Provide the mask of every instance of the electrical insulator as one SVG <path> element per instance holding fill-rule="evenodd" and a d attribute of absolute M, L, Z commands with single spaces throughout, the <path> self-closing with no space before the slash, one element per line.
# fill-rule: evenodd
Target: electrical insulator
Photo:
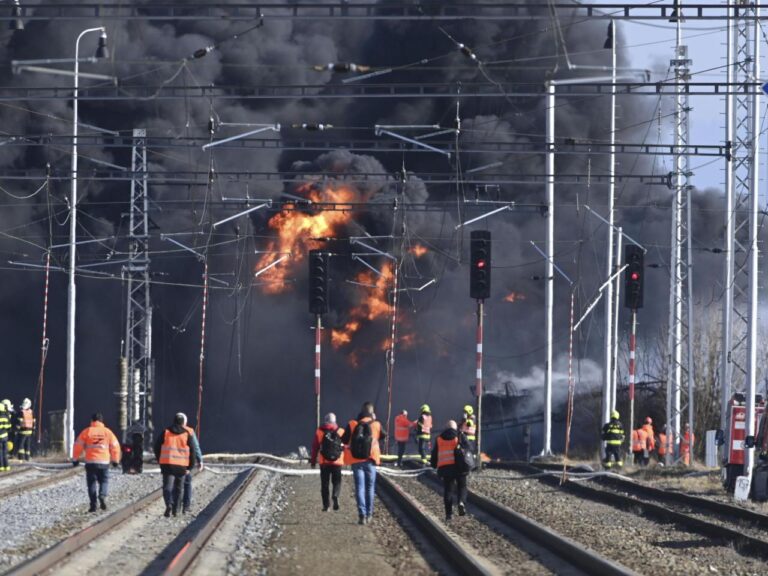
<path fill-rule="evenodd" d="M 332 63 L 317 65 L 315 65 L 311 68 L 316 71 L 330 71 L 338 73 L 353 72 L 366 72 L 370 71 L 370 66 L 361 65 L 353 63 L 341 62 L 335 62 L 337 63 Z"/>
<path fill-rule="evenodd" d="M 470 236 L 470 296 L 475 299 L 480 300 L 484 300 L 490 297 L 491 277 L 491 231 L 483 230 L 473 231 Z"/>
<path fill-rule="evenodd" d="M 644 253 L 643 249 L 635 245 L 627 245 L 625 248 L 625 262 L 628 266 L 625 270 L 625 307 L 635 310 L 643 307 L 644 260 Z"/>
<path fill-rule="evenodd" d="M 475 61 L 479 61 L 476 55 L 469 47 L 462 43 L 459 43 L 458 46 L 461 52 L 466 56 L 471 59 Z"/>
<path fill-rule="evenodd" d="M 309 131 L 320 131 L 334 127 L 330 124 L 314 123 L 301 123 L 299 124 L 292 124 L 292 128 L 297 129 L 303 129 Z"/>

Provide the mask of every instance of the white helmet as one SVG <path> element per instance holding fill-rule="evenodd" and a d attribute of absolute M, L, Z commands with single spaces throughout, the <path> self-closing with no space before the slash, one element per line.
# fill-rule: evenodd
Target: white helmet
<path fill-rule="evenodd" d="M 22 408 L 25 409 L 29 409 L 31 406 L 31 400 L 28 398 L 24 398 L 22 402 Z"/>

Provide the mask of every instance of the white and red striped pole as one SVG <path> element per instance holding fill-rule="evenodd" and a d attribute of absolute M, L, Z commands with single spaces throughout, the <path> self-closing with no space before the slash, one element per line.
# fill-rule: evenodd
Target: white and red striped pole
<path fill-rule="evenodd" d="M 47 326 L 48 303 L 51 253 L 48 251 L 46 257 L 44 295 L 43 324 L 42 327 L 41 353 L 41 361 L 38 382 L 38 407 L 37 430 L 37 437 L 38 445 L 41 441 L 43 424 L 42 416 L 44 377 L 44 372 L 48 349 Z"/>
<path fill-rule="evenodd" d="M 484 312 L 484 301 L 478 298 L 477 303 L 476 361 L 476 387 L 475 391 L 477 398 L 477 420 L 476 424 L 477 428 L 476 436 L 477 448 L 478 465 L 482 465 L 481 453 L 482 415 L 483 377 L 483 332 L 484 324 L 483 320 Z"/>
<path fill-rule="evenodd" d="M 634 427 L 634 411 L 635 389 L 635 375 L 636 365 L 635 361 L 636 339 L 636 318 L 637 310 L 632 308 L 632 314 L 631 329 L 629 345 L 629 364 L 628 368 L 629 388 L 630 414 L 630 434 Z"/>
<path fill-rule="evenodd" d="M 321 346 L 322 316 L 318 314 L 316 315 L 315 338 L 315 362 L 314 377 L 316 401 L 316 413 L 317 427 L 320 427 L 321 419 L 320 403 L 321 383 Z"/>
<path fill-rule="evenodd" d="M 201 341 L 199 361 L 198 403 L 197 410 L 197 414 L 196 433 L 199 439 L 201 430 L 201 414 L 203 386 L 205 347 L 206 325 L 206 320 L 209 284 L 208 283 L 208 265 L 206 259 L 204 263 L 203 284 L 202 315 L 201 313 Z"/>

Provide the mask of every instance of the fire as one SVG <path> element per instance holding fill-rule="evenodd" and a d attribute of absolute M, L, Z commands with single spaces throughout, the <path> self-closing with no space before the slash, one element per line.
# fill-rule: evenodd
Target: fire
<path fill-rule="evenodd" d="M 391 312 L 391 307 L 387 297 L 392 285 L 394 271 L 391 263 L 387 262 L 381 269 L 381 276 L 377 275 L 372 271 L 367 270 L 360 273 L 355 278 L 356 282 L 372 287 L 360 288 L 365 291 L 365 297 L 362 302 L 351 310 L 349 314 L 350 318 L 342 328 L 332 330 L 331 335 L 332 345 L 337 348 L 351 343 L 352 337 L 361 327 L 363 320 L 372 321 L 382 317 L 387 317 Z"/>
<path fill-rule="evenodd" d="M 424 255 L 428 252 L 428 249 L 422 245 L 418 244 L 414 244 L 409 250 L 409 252 L 418 258 L 423 256 Z"/>
<path fill-rule="evenodd" d="M 274 215 L 268 222 L 268 226 L 277 233 L 277 238 L 271 241 L 256 265 L 256 271 L 266 267 L 285 254 L 290 254 L 291 258 L 267 270 L 258 278 L 265 283 L 262 288 L 264 292 L 273 294 L 283 292 L 287 289 L 286 278 L 290 270 L 304 260 L 310 238 L 333 236 L 350 220 L 351 214 L 347 211 L 323 211 L 315 213 L 306 213 L 294 207 Z M 322 191 L 309 184 L 305 184 L 297 190 L 313 202 L 323 202 L 348 203 L 359 200 L 357 191 L 342 185 L 325 187 Z"/>
<path fill-rule="evenodd" d="M 504 299 L 505 302 L 515 303 L 516 302 L 526 300 L 526 296 L 522 293 L 510 292 Z"/>

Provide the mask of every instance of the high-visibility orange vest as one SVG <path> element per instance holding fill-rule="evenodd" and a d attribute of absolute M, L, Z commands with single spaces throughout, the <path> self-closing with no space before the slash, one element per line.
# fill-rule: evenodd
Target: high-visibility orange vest
<path fill-rule="evenodd" d="M 666 433 L 658 433 L 659 440 L 658 451 L 659 456 L 665 456 L 668 450 L 668 446 L 667 442 L 668 442 Z"/>
<path fill-rule="evenodd" d="M 34 427 L 34 418 L 33 413 L 31 409 L 22 409 L 21 414 L 22 415 L 21 422 L 21 426 L 23 429 L 32 430 Z"/>
<path fill-rule="evenodd" d="M 445 466 L 455 465 L 455 450 L 459 443 L 459 439 L 458 437 L 451 440 L 446 440 L 439 436 L 437 439 L 437 446 L 438 456 L 437 465 L 438 469 Z"/>
<path fill-rule="evenodd" d="M 368 422 L 371 428 L 372 442 L 370 457 L 366 459 L 358 459 L 352 456 L 351 452 L 348 446 L 345 451 L 344 462 L 350 464 L 365 462 L 372 460 L 379 466 L 381 458 L 379 442 L 381 435 L 381 426 L 380 422 L 374 420 L 370 417 L 363 417 L 360 421 Z M 350 437 L 347 441 L 351 442 L 355 429 L 358 424 L 358 420 L 351 420 L 349 423 Z"/>
<path fill-rule="evenodd" d="M 188 467 L 190 463 L 190 458 L 189 433 L 179 434 L 174 434 L 169 430 L 165 429 L 164 438 L 161 448 L 159 463 L 162 465 L 168 465 Z"/>
<path fill-rule="evenodd" d="M 317 457 L 320 465 L 341 466 L 344 464 L 344 451 L 342 450 L 341 456 L 336 460 L 329 460 L 325 458 L 318 447 Z M 321 447 L 324 435 L 327 430 L 320 428 L 316 429 L 316 441 L 318 446 Z M 339 427 L 335 431 L 339 437 L 343 437 L 345 430 Z"/>
<path fill-rule="evenodd" d="M 412 426 L 412 422 L 403 414 L 398 414 L 395 419 L 395 441 L 400 442 L 407 442 L 409 438 L 410 429 Z"/>
<path fill-rule="evenodd" d="M 425 439 L 430 439 L 430 435 L 432 426 L 432 418 L 431 414 L 424 413 L 421 416 L 422 421 L 421 422 L 420 430 L 418 434 L 418 438 Z"/>
<path fill-rule="evenodd" d="M 682 435 L 680 442 L 680 453 L 682 458 L 685 465 L 690 465 L 690 459 L 691 445 L 693 441 L 694 436 L 688 431 Z"/>
<path fill-rule="evenodd" d="M 119 443 L 114 433 L 101 422 L 97 421 L 93 421 L 90 426 L 82 431 L 75 442 L 73 452 L 73 459 L 78 460 L 84 451 L 86 464 L 109 464 L 110 462 L 119 462 L 121 455 Z"/>
<path fill-rule="evenodd" d="M 645 432 L 639 428 L 638 430 L 633 430 L 631 434 L 631 438 L 632 452 L 641 452 L 646 449 L 646 445 Z"/>
<path fill-rule="evenodd" d="M 647 438 L 647 446 L 649 451 L 653 451 L 655 448 L 655 438 L 652 425 L 650 424 L 644 424 L 641 429 L 646 432 Z"/>

